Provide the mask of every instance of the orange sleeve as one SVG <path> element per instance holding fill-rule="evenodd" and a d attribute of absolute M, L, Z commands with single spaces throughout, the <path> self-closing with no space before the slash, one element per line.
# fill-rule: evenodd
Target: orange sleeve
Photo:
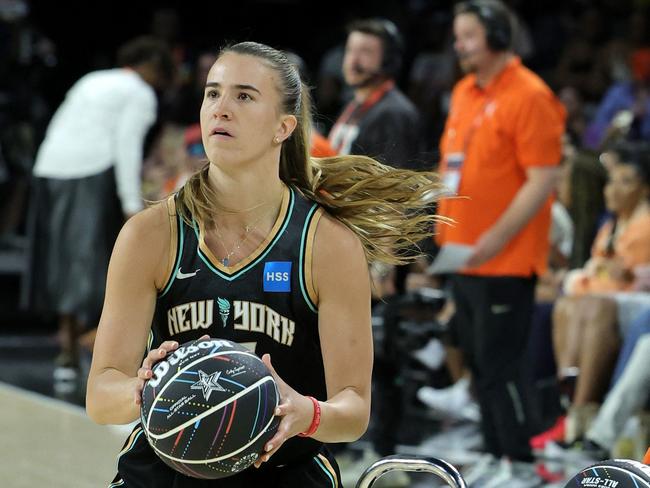
<path fill-rule="evenodd" d="M 332 148 L 327 139 L 321 135 L 315 132 L 312 132 L 311 151 L 311 156 L 319 158 L 332 157 L 337 155 L 336 151 Z"/>
<path fill-rule="evenodd" d="M 637 266 L 650 264 L 650 217 L 646 217 L 637 219 L 629 224 L 628 227 L 618 239 L 617 252 L 623 261 L 624 265 L 627 269 L 632 269 Z"/>
<path fill-rule="evenodd" d="M 554 95 L 550 92 L 537 91 L 526 96 L 517 116 L 515 136 L 515 149 L 518 161 L 523 167 L 544 166 L 551 166 L 559 164 L 562 154 L 562 136 L 565 130 L 566 113 L 564 108 Z"/>

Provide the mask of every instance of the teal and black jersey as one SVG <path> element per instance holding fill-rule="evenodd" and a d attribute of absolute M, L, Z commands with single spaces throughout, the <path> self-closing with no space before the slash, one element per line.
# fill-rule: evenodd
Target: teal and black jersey
<path fill-rule="evenodd" d="M 322 212 L 316 204 L 308 200 L 295 189 L 286 187 L 278 217 L 269 235 L 249 257 L 231 267 L 224 266 L 208 249 L 197 225 L 189 225 L 177 216 L 177 251 L 175 265 L 167 283 L 158 296 L 152 329 L 152 348 L 167 340 L 183 343 L 207 334 L 215 338 L 224 338 L 245 345 L 260 357 L 267 352 L 271 355 L 274 366 L 283 379 L 300 393 L 325 400 L 325 387 L 318 329 L 318 312 L 314 301 L 311 271 L 311 255 L 315 229 Z"/>
<path fill-rule="evenodd" d="M 148 348 L 154 348 L 166 340 L 174 340 L 181 344 L 204 335 L 235 341 L 249 348 L 259 356 L 269 352 L 276 371 L 289 385 L 302 394 L 326 400 L 326 389 L 318 326 L 318 313 L 311 273 L 312 253 L 315 230 L 323 211 L 317 204 L 308 200 L 296 188 L 286 187 L 278 217 L 269 235 L 249 257 L 232 266 L 224 266 L 210 251 L 196 222 L 188 224 L 174 211 L 170 213 L 172 237 L 177 243 L 174 265 L 167 282 L 158 295 Z M 270 460 L 269 465 L 292 464 L 316 456 L 322 443 L 309 438 L 293 437 Z M 132 451 L 140 466 L 147 450 L 151 452 L 151 462 L 156 458 L 142 435 L 142 445 L 121 455 L 120 466 L 131 466 L 128 458 Z M 157 469 L 168 469 L 161 461 Z"/>

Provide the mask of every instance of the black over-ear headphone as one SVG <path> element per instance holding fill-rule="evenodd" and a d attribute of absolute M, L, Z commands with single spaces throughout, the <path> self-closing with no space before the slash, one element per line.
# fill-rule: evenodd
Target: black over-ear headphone
<path fill-rule="evenodd" d="M 488 47 L 493 51 L 505 51 L 511 49 L 512 39 L 512 30 L 511 15 L 507 8 L 499 0 L 471 0 L 457 5 L 456 10 L 456 15 L 464 13 L 470 13 L 475 14 L 486 29 Z"/>
<path fill-rule="evenodd" d="M 392 77 L 398 76 L 401 70 L 404 47 L 404 42 L 398 28 L 392 21 L 381 18 L 374 19 L 380 25 L 383 32 L 382 36 L 384 48 L 383 53 L 382 71 L 386 74 Z"/>

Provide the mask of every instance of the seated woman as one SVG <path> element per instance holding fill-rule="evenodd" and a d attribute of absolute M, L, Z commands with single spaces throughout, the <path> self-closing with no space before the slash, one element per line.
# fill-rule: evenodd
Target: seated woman
<path fill-rule="evenodd" d="M 602 226 L 592 248 L 592 256 L 582 269 L 572 271 L 566 278 L 564 287 L 566 295 L 557 301 L 553 314 L 553 342 L 560 381 L 578 369 L 579 375 L 566 425 L 565 440 L 570 442 L 581 436 L 588 426 L 607 387 L 626 327 L 638 314 L 644 304 L 650 302 L 650 296 L 641 289 L 641 271 L 650 264 L 650 157 L 647 145 L 632 145 L 628 143 L 617 147 L 612 152 L 613 157 L 609 165 L 609 180 L 604 190 L 607 207 L 612 215 Z"/>

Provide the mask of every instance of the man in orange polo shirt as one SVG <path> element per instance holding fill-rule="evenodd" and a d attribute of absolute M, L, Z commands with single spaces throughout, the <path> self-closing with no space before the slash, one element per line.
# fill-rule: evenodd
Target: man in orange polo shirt
<path fill-rule="evenodd" d="M 512 33 L 510 12 L 497 0 L 476 0 L 457 5 L 454 20 L 455 49 L 466 76 L 458 82 L 453 91 L 449 115 L 441 142 L 441 173 L 449 189 L 460 197 L 441 201 L 439 212 L 455 220 L 455 225 L 441 226 L 437 238 L 438 244 L 462 244 L 474 246 L 466 268 L 452 276 L 452 288 L 457 311 L 452 323 L 452 331 L 473 373 L 482 416 L 482 425 L 486 449 L 497 458 L 528 461 L 532 459 L 528 442 L 532 429 L 524 374 L 526 363 L 525 353 L 533 307 L 535 277 L 542 274 L 546 266 L 551 202 L 549 197 L 556 182 L 565 118 L 563 107 L 545 83 L 521 64 L 510 48 Z"/>

